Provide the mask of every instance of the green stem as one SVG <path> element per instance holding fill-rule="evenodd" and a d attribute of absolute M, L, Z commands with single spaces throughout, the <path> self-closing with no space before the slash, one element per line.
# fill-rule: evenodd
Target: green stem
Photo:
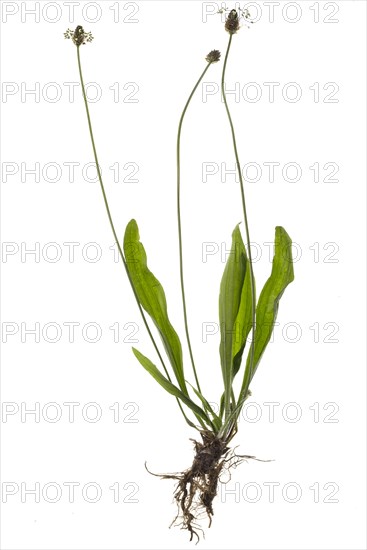
<path fill-rule="evenodd" d="M 98 159 L 94 138 L 91 121 L 82 72 L 80 56 L 80 46 L 77 46 L 77 51 L 78 67 L 82 91 L 87 117 L 89 130 L 93 151 L 98 177 L 107 214 L 114 238 L 130 284 L 146 329 L 152 342 L 164 370 L 169 381 L 171 381 L 171 379 L 147 321 L 135 290 L 128 270 L 126 261 L 115 229 L 110 210 L 103 182 Z M 190 423 L 185 413 L 179 400 L 177 399 L 178 404 L 186 420 Z"/>
<path fill-rule="evenodd" d="M 250 351 L 250 380 L 253 368 L 254 360 L 254 346 L 256 317 L 256 305 L 255 282 L 253 270 L 248 219 L 246 205 L 243 180 L 237 147 L 234 127 L 227 101 L 225 90 L 225 73 L 233 35 L 231 32 L 230 35 L 223 67 L 221 85 L 222 95 L 226 110 L 231 130 L 234 151 L 236 162 L 236 167 L 238 174 L 240 183 L 241 197 L 244 218 L 245 230 L 250 270 L 251 298 L 252 308 L 252 339 Z M 228 394 L 227 399 L 227 403 L 225 403 L 226 419 L 231 415 L 230 406 L 230 397 Z"/>
<path fill-rule="evenodd" d="M 180 118 L 177 137 L 177 213 L 179 244 L 180 277 L 183 310 L 185 330 L 188 347 L 192 366 L 198 391 L 201 393 L 201 391 L 193 355 L 189 332 L 188 323 L 186 303 L 184 282 L 183 265 L 182 239 L 181 216 L 181 202 L 180 198 L 181 180 L 180 151 L 180 146 L 182 125 L 185 114 L 192 98 L 195 92 L 207 71 L 212 62 L 208 62 L 206 67 L 194 87 L 186 103 Z"/>

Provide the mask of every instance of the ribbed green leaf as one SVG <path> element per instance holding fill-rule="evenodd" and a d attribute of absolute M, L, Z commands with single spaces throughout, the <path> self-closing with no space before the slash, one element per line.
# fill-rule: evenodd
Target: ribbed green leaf
<path fill-rule="evenodd" d="M 235 376 L 240 368 L 245 347 L 248 335 L 252 327 L 252 302 L 251 279 L 251 275 L 250 264 L 249 264 L 245 247 L 242 242 L 242 252 L 245 258 L 246 264 L 246 272 L 242 289 L 239 309 L 236 318 L 234 326 L 235 336 L 233 340 L 233 348 L 232 352 L 233 360 L 233 377 Z"/>
<path fill-rule="evenodd" d="M 128 224 L 125 231 L 124 242 L 124 250 L 127 266 L 131 280 L 140 303 L 145 310 L 151 317 L 159 332 L 174 372 L 175 376 L 182 391 L 186 394 L 188 394 L 184 376 L 181 344 L 178 336 L 168 318 L 166 298 L 162 285 L 148 268 L 146 252 L 140 240 L 138 227 L 136 222 L 133 218 Z"/>
<path fill-rule="evenodd" d="M 224 391 L 221 396 L 220 403 L 219 413 L 219 417 L 222 419 L 223 418 L 224 410 L 224 400 L 225 396 Z"/>
<path fill-rule="evenodd" d="M 247 394 L 248 387 L 257 368 L 260 360 L 270 339 L 278 311 L 279 302 L 288 284 L 294 280 L 294 276 L 292 254 L 291 246 L 292 242 L 289 236 L 283 227 L 277 226 L 275 233 L 275 251 L 272 266 L 272 270 L 271 274 L 263 288 L 259 298 L 256 310 L 256 319 L 254 361 L 252 372 L 250 372 L 250 364 L 251 348 L 248 354 L 244 379 L 241 391 L 241 398 Z"/>
<path fill-rule="evenodd" d="M 226 413 L 229 413 L 230 400 L 233 376 L 233 354 L 234 326 L 239 310 L 243 285 L 246 271 L 246 257 L 243 253 L 244 246 L 238 224 L 232 234 L 232 242 L 231 251 L 225 267 L 220 286 L 219 307 L 219 316 L 221 337 L 220 348 L 220 356 L 225 395 L 224 404 Z"/>
<path fill-rule="evenodd" d="M 141 364 L 152 376 L 167 392 L 173 395 L 178 398 L 186 405 L 197 415 L 205 421 L 210 427 L 211 422 L 205 412 L 197 405 L 185 394 L 176 386 L 169 381 L 149 359 L 133 347 L 132 349 L 134 354 Z"/>

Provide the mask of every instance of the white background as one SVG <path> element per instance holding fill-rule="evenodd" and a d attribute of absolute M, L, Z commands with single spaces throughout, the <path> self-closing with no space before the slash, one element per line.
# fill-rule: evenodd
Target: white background
<path fill-rule="evenodd" d="M 176 512 L 172 497 L 174 484 L 149 475 L 144 468 L 144 460 L 154 472 L 177 472 L 191 465 L 193 431 L 186 425 L 175 402 L 150 378 L 133 357 L 128 337 L 134 322 L 138 327 L 135 346 L 157 363 L 154 351 L 146 335 L 122 267 L 113 261 L 113 241 L 98 183 L 84 180 L 81 169 L 93 159 L 79 85 L 70 99 L 70 83 L 78 83 L 76 46 L 62 38 L 66 28 L 82 24 L 96 39 L 81 50 L 85 81 L 98 84 L 89 88 L 91 100 L 98 89 L 102 97 L 90 105 L 99 157 L 116 227 L 121 238 L 129 218 L 137 218 L 151 268 L 165 287 L 171 320 L 183 338 L 175 209 L 175 141 L 179 116 L 189 93 L 204 67 L 206 53 L 215 48 L 225 52 L 228 38 L 219 15 L 204 16 L 216 6 L 199 2 L 138 2 L 138 12 L 123 2 L 99 2 L 100 20 L 91 2 L 75 3 L 74 20 L 63 2 L 2 2 L 3 147 L 2 225 L 3 251 L 2 264 L 3 282 L 2 303 L 3 337 L 2 398 L 6 414 L 2 416 L 2 488 L 15 490 L 2 505 L 1 545 L 5 549 L 121 549 L 192 548 L 186 532 L 168 527 Z M 284 226 L 296 244 L 295 280 L 282 297 L 274 341 L 270 344 L 251 387 L 253 394 L 234 443 L 240 452 L 274 462 L 250 462 L 238 468 L 216 498 L 213 525 L 199 547 L 211 549 L 365 549 L 364 527 L 365 393 L 365 237 L 365 1 L 301 2 L 291 6 L 281 1 L 271 22 L 268 6 L 261 2 L 250 10 L 259 21 L 235 35 L 227 72 L 228 91 L 236 89 L 240 96 L 229 95 L 242 164 L 255 163 L 262 169 L 260 180 L 246 182 L 251 235 L 260 256 L 254 267 L 259 292 L 271 269 L 269 252 L 276 224 Z M 222 63 L 211 66 L 204 80 L 214 93 L 206 98 L 200 86 L 184 121 L 182 148 L 183 221 L 186 286 L 192 343 L 206 397 L 217 403 L 221 392 L 218 333 L 203 340 L 203 323 L 216 323 L 219 284 L 232 229 L 242 218 L 239 189 L 232 174 L 217 173 L 202 182 L 203 161 L 235 169 L 229 129 L 219 91 Z M 285 181 L 281 168 L 292 161 L 303 170 L 299 181 Z M 83 338 L 82 329 L 89 323 L 100 325 L 101 339 L 94 344 Z M 123 181 L 125 163 L 138 164 L 137 182 Z M 101 489 L 101 499 L 92 504 L 93 486 L 83 499 L 82 489 L 90 482 Z M 20 489 L 40 486 L 40 503 Z M 97 423 L 90 420 L 96 409 L 84 405 L 95 401 L 103 415 Z M 222 251 L 202 259 L 205 242 Z M 333 182 L 323 180 L 331 171 L 326 162 L 339 166 Z M 74 422 L 69 422 L 67 402 L 77 403 Z M 278 162 L 273 183 L 264 163 Z M 71 344 L 66 323 L 76 322 L 75 341 Z M 74 502 L 70 504 L 67 483 L 77 482 Z M 120 182 L 114 182 L 111 165 L 120 163 Z M 24 172 L 40 162 L 40 179 Z M 90 261 L 96 250 L 87 243 L 96 243 L 102 255 L 98 262 Z M 192 380 L 187 348 L 183 347 L 187 377 Z M 40 419 L 20 411 L 40 406 Z M 294 82 L 303 95 L 296 102 L 291 100 Z M 115 343 L 111 325 L 120 325 L 120 341 Z M 320 163 L 320 182 L 316 182 L 311 166 Z M 39 322 L 40 338 L 25 332 Z M 79 163 L 72 182 L 67 163 Z M 120 502 L 115 503 L 111 486 L 120 487 Z M 65 243 L 76 243 L 74 262 Z M 274 101 L 269 100 L 269 82 L 275 83 Z M 39 85 L 39 97 L 23 93 Z M 269 483 L 275 483 L 274 503 L 269 497 Z M 119 418 L 114 422 L 113 403 L 119 403 Z M 39 8 L 39 20 L 24 10 Z M 24 251 L 39 246 L 39 258 Z M 62 490 L 58 502 L 51 503 L 57 487 Z M 132 103 L 125 98 L 138 87 Z M 62 418 L 51 422 L 58 410 Z M 94 338 L 93 325 L 86 337 Z M 248 175 L 254 180 L 254 164 Z M 51 262 L 56 251 L 62 256 Z"/>

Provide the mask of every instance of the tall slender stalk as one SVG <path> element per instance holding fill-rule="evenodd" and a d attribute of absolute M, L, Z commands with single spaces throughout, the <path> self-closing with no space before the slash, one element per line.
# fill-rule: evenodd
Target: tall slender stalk
<path fill-rule="evenodd" d="M 237 170 L 239 178 L 244 221 L 249 263 L 250 273 L 251 298 L 252 310 L 252 339 L 250 351 L 250 380 L 254 362 L 254 344 L 255 336 L 256 314 L 256 302 L 255 281 L 254 277 L 252 259 L 249 228 L 245 197 L 243 180 L 237 147 L 235 132 L 234 127 L 227 101 L 225 89 L 225 76 L 228 58 L 231 46 L 233 34 L 234 33 L 230 32 L 229 39 L 224 61 L 221 82 L 221 90 L 224 103 L 231 130 L 232 138 Z M 230 403 L 230 395 L 227 395 L 225 404 L 226 420 L 231 416 Z"/>
<path fill-rule="evenodd" d="M 177 218 L 178 226 L 179 246 L 180 278 L 182 301 L 186 337 L 192 366 L 198 391 L 201 393 L 201 390 L 194 360 L 190 338 L 188 324 L 187 310 L 186 303 L 184 282 L 183 259 L 182 234 L 181 213 L 181 166 L 180 162 L 181 158 L 180 148 L 181 140 L 181 135 L 183 120 L 191 100 L 196 90 L 213 61 L 208 61 L 207 65 L 198 80 L 189 96 L 181 115 L 178 128 L 176 153 L 177 163 Z"/>
<path fill-rule="evenodd" d="M 99 165 L 91 121 L 87 98 L 86 95 L 82 71 L 80 55 L 80 46 L 77 44 L 77 56 L 79 73 L 82 91 L 87 117 L 89 130 L 93 151 L 97 173 L 100 185 L 107 214 L 113 235 L 122 261 L 131 287 L 143 321 L 150 338 L 156 351 L 163 368 L 169 381 L 171 381 L 171 379 L 160 352 L 153 335 L 151 331 L 131 280 L 126 261 L 123 251 L 118 238 L 112 218 L 105 190 Z M 179 400 L 177 399 L 178 404 L 182 413 L 187 421 L 190 423 L 185 413 Z"/>

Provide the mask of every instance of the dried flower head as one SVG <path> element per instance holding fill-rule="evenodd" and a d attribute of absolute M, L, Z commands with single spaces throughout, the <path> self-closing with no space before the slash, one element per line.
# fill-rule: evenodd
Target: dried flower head
<path fill-rule="evenodd" d="M 220 59 L 221 54 L 220 51 L 216 50 L 213 50 L 209 52 L 209 53 L 206 57 L 206 61 L 212 63 L 218 62 Z"/>
<path fill-rule="evenodd" d="M 240 28 L 240 19 L 244 20 L 246 26 L 248 27 L 254 22 L 250 20 L 250 13 L 247 8 L 241 9 L 241 7 L 238 11 L 234 9 L 231 10 L 228 15 L 225 22 L 225 30 L 231 34 L 235 34 Z M 217 13 L 222 13 L 227 10 L 223 8 Z"/>
<path fill-rule="evenodd" d="M 75 31 L 69 29 L 64 33 L 64 37 L 67 39 L 71 39 L 76 46 L 78 47 L 83 44 L 84 46 L 87 42 L 91 42 L 93 39 L 91 32 L 85 32 L 82 26 L 80 26 L 80 25 L 76 27 Z"/>
<path fill-rule="evenodd" d="M 237 10 L 233 9 L 229 12 L 229 13 L 225 22 L 225 30 L 231 34 L 235 34 L 239 29 L 240 27 L 239 23 L 239 19 Z"/>

